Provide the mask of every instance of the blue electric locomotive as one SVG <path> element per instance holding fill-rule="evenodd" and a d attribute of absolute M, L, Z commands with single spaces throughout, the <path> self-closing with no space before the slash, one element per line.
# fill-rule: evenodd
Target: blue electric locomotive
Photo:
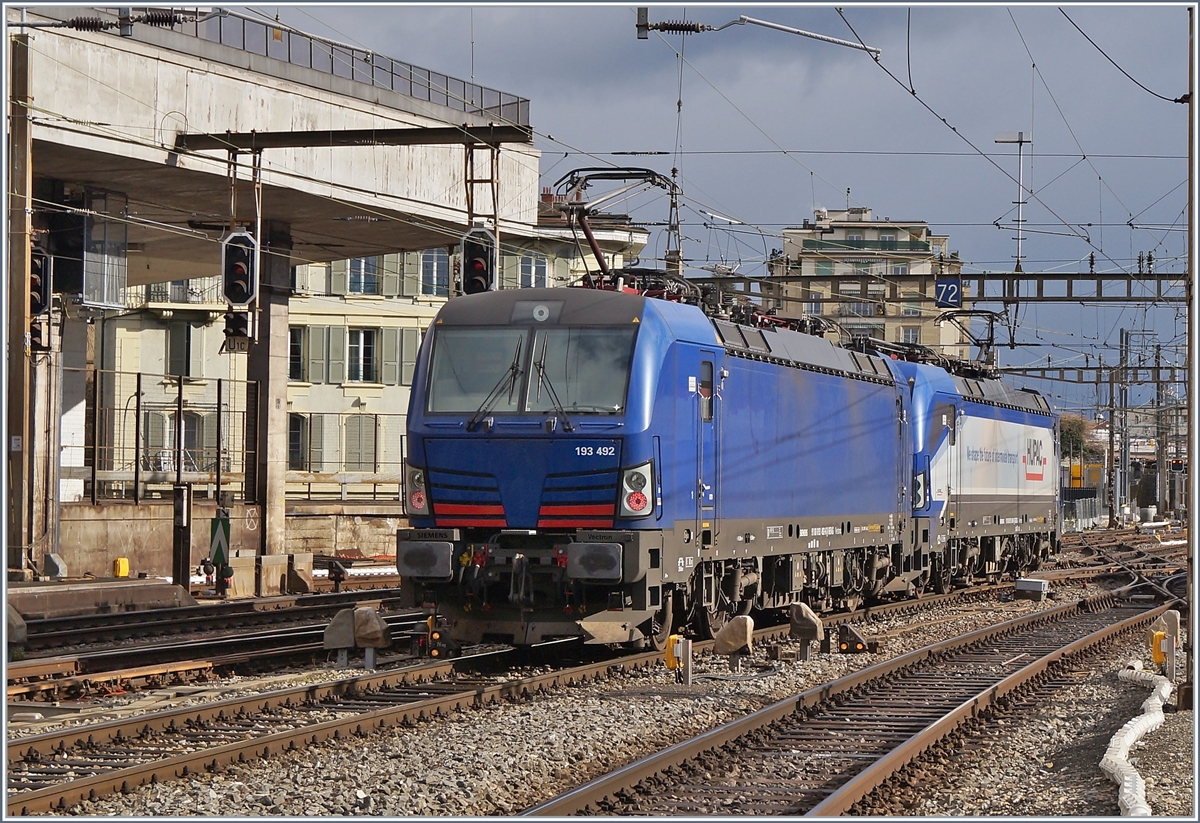
<path fill-rule="evenodd" d="M 597 643 L 665 644 L 670 632 L 688 627 L 701 638 L 714 635 L 733 615 L 805 602 L 820 611 L 853 607 L 866 598 L 952 585 L 953 579 L 1044 556 L 1055 538 L 1056 485 L 984 488 L 987 482 L 1009 482 L 989 468 L 1009 468 L 1008 440 L 1035 435 L 1052 458 L 1054 418 L 1041 398 L 986 379 L 964 382 L 939 368 L 843 349 L 815 335 L 712 319 L 695 306 L 615 290 L 562 288 L 500 291 L 456 298 L 443 306 L 420 347 L 409 410 L 405 502 L 411 526 L 398 534 L 397 564 L 408 603 L 435 607 L 448 618 L 450 637 L 464 644 L 491 640 L 525 645 L 567 636 Z M 1000 439 L 986 451 L 996 462 L 973 467 L 970 489 L 959 489 L 966 438 L 981 433 Z M 949 436 L 935 426 L 944 417 Z"/>

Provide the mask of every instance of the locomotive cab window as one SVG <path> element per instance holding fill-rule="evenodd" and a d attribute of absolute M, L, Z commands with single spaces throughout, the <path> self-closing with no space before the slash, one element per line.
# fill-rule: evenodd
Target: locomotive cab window
<path fill-rule="evenodd" d="M 599 328 L 558 327 L 535 330 L 524 410 L 531 412 L 550 412 L 556 410 L 555 399 L 566 412 L 617 414 L 623 412 L 630 365 L 634 328 Z"/>
<path fill-rule="evenodd" d="M 437 330 L 432 361 L 428 403 L 428 412 L 475 413 L 495 391 L 491 412 L 515 412 L 520 395 L 519 390 L 526 352 L 526 329 L 507 327 L 486 328 L 447 328 Z"/>
<path fill-rule="evenodd" d="M 431 362 L 427 411 L 434 413 L 475 413 L 484 408 L 488 414 L 552 412 L 561 409 L 574 414 L 618 414 L 623 412 L 630 368 L 635 329 L 622 327 L 560 327 L 533 329 L 505 325 L 501 327 L 452 327 L 436 329 Z"/>
<path fill-rule="evenodd" d="M 713 418 L 713 399 L 714 368 L 712 361 L 702 361 L 700 374 L 699 391 L 702 420 L 710 422 Z"/>

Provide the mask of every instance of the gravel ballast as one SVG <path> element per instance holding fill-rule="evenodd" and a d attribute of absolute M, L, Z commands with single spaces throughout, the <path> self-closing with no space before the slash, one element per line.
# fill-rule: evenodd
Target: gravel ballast
<path fill-rule="evenodd" d="M 337 741 L 183 780 L 143 787 L 126 795 L 98 799 L 65 810 L 66 814 L 97 816 L 234 816 L 263 815 L 484 816 L 511 815 L 628 762 L 791 695 L 875 662 L 979 627 L 1096 593 L 1096 587 L 1056 586 L 1056 601 L 997 601 L 988 605 L 936 606 L 912 629 L 904 630 L 913 617 L 881 620 L 859 628 L 866 638 L 883 637 L 880 655 L 813 655 L 809 662 L 768 661 L 761 646 L 743 664 L 742 675 L 732 674 L 725 658 L 698 657 L 693 686 L 676 684 L 674 674 L 660 667 L 596 683 L 566 687 L 528 701 L 489 706 L 409 728 L 395 728 L 360 739 Z M 1097 766 L 1112 734 L 1139 711 L 1148 690 L 1119 680 L 1116 674 L 1131 658 L 1147 657 L 1141 637 L 1124 641 L 1101 661 L 1087 664 L 1076 685 L 1034 709 L 963 743 L 933 783 L 885 813 L 922 816 L 1033 815 L 1109 816 L 1118 814 L 1116 788 Z M 1192 816 L 1192 713 L 1168 714 L 1163 726 L 1134 747 L 1130 757 L 1142 770 L 1155 814 Z"/>

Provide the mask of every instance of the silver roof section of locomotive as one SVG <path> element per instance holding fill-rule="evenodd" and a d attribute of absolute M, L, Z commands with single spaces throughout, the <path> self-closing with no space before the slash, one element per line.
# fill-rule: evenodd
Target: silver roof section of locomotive
<path fill-rule="evenodd" d="M 891 383 L 895 379 L 882 358 L 844 349 L 821 337 L 785 329 L 748 327 L 715 318 L 712 322 L 728 351 L 755 359 L 786 361 L 799 366 L 884 380 Z"/>
<path fill-rule="evenodd" d="M 641 318 L 647 298 L 614 291 L 577 288 L 523 288 L 483 292 L 479 294 L 461 296 L 446 302 L 436 316 L 433 325 L 481 325 L 534 324 L 534 320 L 522 308 L 542 304 L 552 309 L 546 315 L 549 323 L 567 325 L 619 325 L 631 323 Z"/>

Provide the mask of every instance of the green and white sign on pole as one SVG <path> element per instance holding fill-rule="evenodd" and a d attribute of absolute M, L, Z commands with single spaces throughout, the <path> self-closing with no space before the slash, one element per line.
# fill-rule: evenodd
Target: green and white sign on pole
<path fill-rule="evenodd" d="M 228 561 L 230 554 L 230 520 L 227 513 L 211 519 L 210 558 L 219 571 Z"/>

